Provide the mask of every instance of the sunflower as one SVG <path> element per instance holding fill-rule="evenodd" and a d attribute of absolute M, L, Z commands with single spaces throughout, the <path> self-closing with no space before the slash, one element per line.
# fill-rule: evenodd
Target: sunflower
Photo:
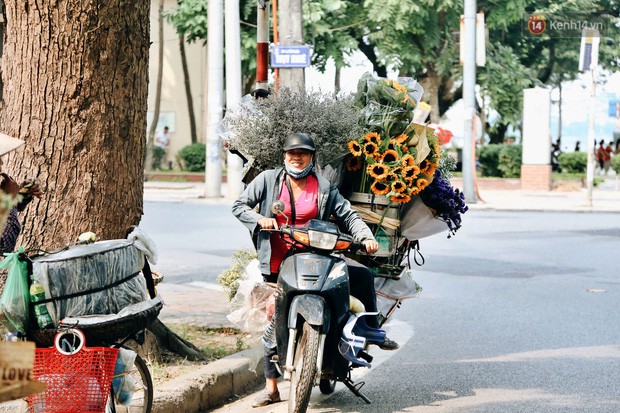
<path fill-rule="evenodd" d="M 363 149 L 364 156 L 365 155 L 369 157 L 373 157 L 377 154 L 379 149 L 377 145 L 376 144 L 372 142 L 367 142 L 369 143 L 364 144 Z"/>
<path fill-rule="evenodd" d="M 434 174 L 438 166 L 438 163 L 431 163 L 426 174 L 430 176 L 434 176 Z"/>
<path fill-rule="evenodd" d="M 391 172 L 390 171 L 384 181 L 385 182 L 390 184 L 398 180 L 399 180 L 396 169 Z"/>
<path fill-rule="evenodd" d="M 407 167 L 402 169 L 402 177 L 408 180 L 411 180 L 416 178 L 420 172 L 419 168 L 417 166 L 413 166 L 411 167 Z"/>
<path fill-rule="evenodd" d="M 411 167 L 415 166 L 415 161 L 414 157 L 408 154 L 405 154 L 401 159 L 402 164 L 406 167 Z"/>
<path fill-rule="evenodd" d="M 383 181 L 386 179 L 389 172 L 389 168 L 385 165 L 381 163 L 376 163 L 367 166 L 366 172 L 377 181 Z"/>
<path fill-rule="evenodd" d="M 422 190 L 427 187 L 429 183 L 428 180 L 427 180 L 423 178 L 419 178 L 416 182 L 416 186 L 421 190 Z"/>
<path fill-rule="evenodd" d="M 393 192 L 400 193 L 401 193 L 407 189 L 405 188 L 407 188 L 405 183 L 399 180 L 397 180 L 391 184 L 391 188 Z"/>
<path fill-rule="evenodd" d="M 418 195 L 421 191 L 422 190 L 416 187 L 414 188 L 410 188 L 409 193 L 409 195 Z"/>
<path fill-rule="evenodd" d="M 398 135 L 395 139 L 397 142 L 397 143 L 401 144 L 408 140 L 408 135 L 403 133 L 403 134 Z"/>
<path fill-rule="evenodd" d="M 392 200 L 391 201 L 399 203 L 406 203 L 410 201 L 411 199 L 412 198 L 408 195 L 403 193 L 398 193 L 400 194 L 395 195 L 390 198 Z"/>
<path fill-rule="evenodd" d="M 430 170 L 431 166 L 431 162 L 426 159 L 424 159 L 420 164 L 420 172 L 425 173 L 426 173 Z"/>
<path fill-rule="evenodd" d="M 390 86 L 396 90 L 400 92 L 406 92 L 409 90 L 405 86 L 400 84 L 396 81 L 393 81 L 392 79 Z"/>
<path fill-rule="evenodd" d="M 384 164 L 396 162 L 400 158 L 395 150 L 388 150 L 386 151 L 385 151 L 382 157 L 382 160 Z"/>
<path fill-rule="evenodd" d="M 357 157 L 349 157 L 347 161 L 346 169 L 351 172 L 356 171 L 360 169 L 362 165 L 362 161 L 361 158 Z"/>
<path fill-rule="evenodd" d="M 347 145 L 350 152 L 354 157 L 357 157 L 362 155 L 362 147 L 357 141 L 353 140 L 349 141 Z"/>
<path fill-rule="evenodd" d="M 397 144 L 398 144 L 395 139 L 390 139 L 390 141 L 387 147 L 388 150 L 396 150 Z"/>
<path fill-rule="evenodd" d="M 375 132 L 368 132 L 364 137 L 364 141 L 367 143 L 372 142 L 378 145 L 380 145 L 382 141 L 382 140 L 379 134 Z"/>
<path fill-rule="evenodd" d="M 385 195 L 390 192 L 390 186 L 382 182 L 379 182 L 375 181 L 371 186 L 371 188 L 374 194 L 379 195 Z"/>

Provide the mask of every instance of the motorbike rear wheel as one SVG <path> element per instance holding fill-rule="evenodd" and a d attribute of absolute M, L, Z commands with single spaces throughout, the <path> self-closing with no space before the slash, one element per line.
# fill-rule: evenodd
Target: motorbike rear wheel
<path fill-rule="evenodd" d="M 308 406 L 311 392 L 315 379 L 317 371 L 317 362 L 319 346 L 319 333 L 317 328 L 304 321 L 301 336 L 296 344 L 293 369 L 291 376 L 288 409 L 288 413 L 305 413 Z"/>

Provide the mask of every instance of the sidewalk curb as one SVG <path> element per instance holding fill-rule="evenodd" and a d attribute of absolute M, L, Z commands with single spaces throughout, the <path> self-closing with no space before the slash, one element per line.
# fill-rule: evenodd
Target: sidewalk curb
<path fill-rule="evenodd" d="M 200 367 L 192 372 L 164 383 L 155 389 L 152 413 L 197 413 L 221 404 L 232 397 L 246 392 L 259 386 L 264 380 L 262 373 L 262 358 L 256 361 L 256 349 L 250 349 L 226 357 Z M 256 370 L 255 374 L 252 370 Z"/>

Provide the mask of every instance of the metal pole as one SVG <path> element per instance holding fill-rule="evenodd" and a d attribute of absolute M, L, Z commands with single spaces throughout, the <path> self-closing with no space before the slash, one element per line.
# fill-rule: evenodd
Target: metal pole
<path fill-rule="evenodd" d="M 596 93 L 596 85 L 595 68 L 593 67 L 589 70 L 590 76 L 590 91 L 589 114 L 588 142 L 587 147 L 588 154 L 587 163 L 587 206 L 592 206 L 592 194 L 594 178 L 595 160 L 594 147 L 595 149 L 595 115 Z"/>
<path fill-rule="evenodd" d="M 474 184 L 475 164 L 475 138 L 473 135 L 473 124 L 476 111 L 475 104 L 476 64 L 476 0 L 465 0 L 464 5 L 464 35 L 465 48 L 463 70 L 463 99 L 465 108 L 464 115 L 464 136 L 462 169 L 463 175 L 463 192 L 467 203 L 476 203 L 477 201 Z"/>
<path fill-rule="evenodd" d="M 217 127 L 222 118 L 223 104 L 224 67 L 223 50 L 223 0 L 209 0 L 208 7 L 208 16 L 207 87 L 207 121 L 206 138 L 207 142 L 206 149 L 206 187 L 205 196 L 209 198 L 221 197 L 222 168 L 220 155 L 221 151 L 221 141 L 217 133 Z"/>
<path fill-rule="evenodd" d="M 257 48 L 256 89 L 263 89 L 268 90 L 268 64 L 269 42 L 269 12 L 268 1 L 262 0 L 258 0 L 257 15 Z"/>
<path fill-rule="evenodd" d="M 235 110 L 239 103 L 242 93 L 242 88 L 240 50 L 240 29 L 239 0 L 225 0 L 225 39 L 226 51 L 225 55 L 226 63 L 226 102 L 227 110 Z M 230 198 L 236 198 L 241 194 L 243 189 L 242 178 L 243 162 L 241 158 L 234 154 L 227 152 L 227 196 Z"/>

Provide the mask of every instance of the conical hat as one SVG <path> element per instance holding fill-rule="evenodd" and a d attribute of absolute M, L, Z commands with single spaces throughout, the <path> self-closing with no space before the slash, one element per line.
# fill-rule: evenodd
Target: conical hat
<path fill-rule="evenodd" d="M 15 149 L 19 148 L 21 146 L 26 142 L 20 139 L 14 138 L 3 133 L 0 133 L 0 156 L 10 152 Z"/>

